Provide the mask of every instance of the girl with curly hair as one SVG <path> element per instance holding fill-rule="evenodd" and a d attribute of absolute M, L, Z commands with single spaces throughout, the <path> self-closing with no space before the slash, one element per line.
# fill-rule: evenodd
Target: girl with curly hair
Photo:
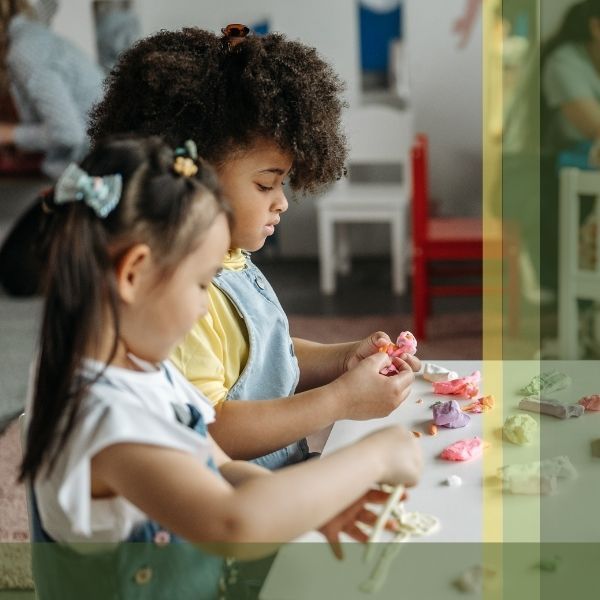
<path fill-rule="evenodd" d="M 231 245 L 222 270 L 210 285 L 208 316 L 199 320 L 172 356 L 176 366 L 213 402 L 218 416 L 210 432 L 231 457 L 253 460 L 271 469 L 305 460 L 310 454 L 305 438 L 341 419 L 368 419 L 387 415 L 407 397 L 419 360 L 410 356 L 397 362 L 401 374 L 390 378 L 379 375 L 387 359 L 377 350 L 391 341 L 387 334 L 379 331 L 358 342 L 325 345 L 290 337 L 287 318 L 266 278 L 252 262 L 250 253 L 261 248 L 289 206 L 283 189 L 286 181 L 298 192 L 314 192 L 342 176 L 347 152 L 345 138 L 341 130 L 342 82 L 316 50 L 278 34 L 251 36 L 243 25 L 229 25 L 221 36 L 196 28 L 160 32 L 141 41 L 124 53 L 109 77 L 103 101 L 93 110 L 90 131 L 92 139 L 126 131 L 164 136 L 169 143 L 178 145 L 189 136 L 197 141 L 199 154 L 214 166 L 233 211 Z"/>

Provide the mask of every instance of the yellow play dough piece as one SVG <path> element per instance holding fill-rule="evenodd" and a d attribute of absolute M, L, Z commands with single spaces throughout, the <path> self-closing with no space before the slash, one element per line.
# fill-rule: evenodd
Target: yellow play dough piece
<path fill-rule="evenodd" d="M 533 443 L 537 437 L 538 429 L 538 425 L 535 419 L 528 415 L 524 414 L 508 416 L 503 427 L 503 434 L 505 439 L 517 445 L 527 445 Z"/>

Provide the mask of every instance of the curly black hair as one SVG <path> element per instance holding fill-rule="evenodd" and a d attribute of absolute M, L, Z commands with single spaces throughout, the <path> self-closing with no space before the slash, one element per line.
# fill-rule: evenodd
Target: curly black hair
<path fill-rule="evenodd" d="M 145 135 L 160 135 L 174 147 L 191 138 L 196 141 L 200 155 L 216 167 L 235 151 L 247 149 L 260 138 L 272 140 L 293 156 L 293 168 L 290 177 L 291 188 L 303 192 L 311 192 L 343 176 L 348 144 L 341 128 L 342 95 L 344 84 L 329 65 L 320 57 L 315 49 L 276 33 L 263 36 L 250 35 L 230 50 L 225 38 L 197 28 L 185 28 L 179 31 L 161 31 L 138 42 L 123 54 L 107 80 L 105 98 L 92 111 L 89 133 L 93 142 L 114 133 L 132 132 Z"/>

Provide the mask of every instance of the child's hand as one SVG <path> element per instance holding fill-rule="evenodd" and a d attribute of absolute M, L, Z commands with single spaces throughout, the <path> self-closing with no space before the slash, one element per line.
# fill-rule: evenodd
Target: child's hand
<path fill-rule="evenodd" d="M 393 486 L 402 485 L 409 487 L 415 486 L 420 478 L 423 465 L 423 459 L 420 445 L 412 433 L 400 425 L 394 425 L 379 430 L 365 437 L 364 442 L 377 444 L 376 450 L 383 462 L 383 474 L 380 483 L 385 483 Z"/>
<path fill-rule="evenodd" d="M 375 418 L 385 417 L 402 403 L 409 396 L 411 384 L 414 380 L 414 374 L 408 363 L 397 357 L 390 358 L 386 353 L 376 353 L 362 360 L 357 366 L 340 377 L 330 384 L 336 395 L 339 408 L 340 419 L 365 420 Z M 391 364 L 395 365 L 399 373 L 392 377 L 383 376 L 380 371 Z"/>
<path fill-rule="evenodd" d="M 336 558 L 342 561 L 343 557 L 342 547 L 339 538 L 339 534 L 343 532 L 347 534 L 358 542 L 366 543 L 370 537 L 356 525 L 357 521 L 366 525 L 372 526 L 376 523 L 377 515 L 365 507 L 366 503 L 375 504 L 385 504 L 390 494 L 381 490 L 374 489 L 369 491 L 323 526 L 319 530 L 326 538 Z M 393 531 L 397 531 L 397 524 L 395 520 L 390 520 L 386 525 L 386 529 Z"/>
<path fill-rule="evenodd" d="M 356 367 L 362 360 L 371 355 L 379 352 L 380 348 L 383 348 L 392 343 L 392 341 L 386 332 L 377 331 L 366 338 L 355 343 L 347 354 L 344 363 L 345 366 L 344 370 L 348 371 Z M 403 354 L 400 358 L 406 362 L 414 372 L 418 372 L 421 368 L 421 362 L 417 357 L 409 354 Z"/>

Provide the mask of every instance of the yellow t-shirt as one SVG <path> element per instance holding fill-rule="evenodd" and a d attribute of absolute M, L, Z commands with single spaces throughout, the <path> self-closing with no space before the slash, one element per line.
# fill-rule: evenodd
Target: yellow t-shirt
<path fill-rule="evenodd" d="M 211 284 L 208 290 L 209 303 L 207 314 L 198 321 L 171 355 L 171 360 L 190 382 L 206 395 L 214 406 L 225 400 L 229 389 L 235 384 L 246 364 L 249 352 L 249 343 L 247 329 L 237 309 L 220 289 Z M 222 268 L 236 271 L 242 270 L 246 263 L 246 259 L 240 248 L 227 253 Z"/>

